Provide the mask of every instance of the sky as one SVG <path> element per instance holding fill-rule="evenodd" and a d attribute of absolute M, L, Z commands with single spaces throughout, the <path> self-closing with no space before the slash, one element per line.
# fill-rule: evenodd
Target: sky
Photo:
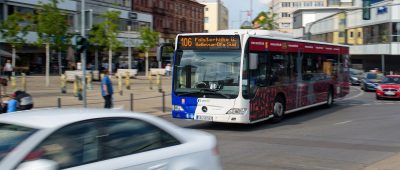
<path fill-rule="evenodd" d="M 229 28 L 232 29 L 237 29 L 239 28 L 241 23 L 248 19 L 247 14 L 247 12 L 240 12 L 250 10 L 250 0 L 222 0 L 225 6 L 228 8 L 229 12 Z M 259 12 L 263 11 L 265 11 L 268 9 L 267 4 L 270 0 L 252 0 L 253 6 L 253 19 Z"/>

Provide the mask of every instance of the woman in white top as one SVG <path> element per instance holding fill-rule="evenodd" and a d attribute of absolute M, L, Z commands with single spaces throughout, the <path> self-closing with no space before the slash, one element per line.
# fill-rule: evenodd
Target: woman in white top
<path fill-rule="evenodd" d="M 8 76 L 8 80 L 10 81 L 12 72 L 13 72 L 13 68 L 10 62 L 10 60 L 6 60 L 8 61 L 5 63 L 4 69 L 3 67 L 4 74 Z"/>

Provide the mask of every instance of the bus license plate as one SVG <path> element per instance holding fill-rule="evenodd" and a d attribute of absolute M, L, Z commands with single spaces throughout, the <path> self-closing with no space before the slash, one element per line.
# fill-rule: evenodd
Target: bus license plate
<path fill-rule="evenodd" d="M 196 116 L 196 120 L 202 120 L 209 121 L 213 121 L 213 117 L 212 116 L 198 115 Z"/>

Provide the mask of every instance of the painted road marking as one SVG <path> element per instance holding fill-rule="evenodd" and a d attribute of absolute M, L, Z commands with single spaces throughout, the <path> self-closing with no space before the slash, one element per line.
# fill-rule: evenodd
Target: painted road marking
<path fill-rule="evenodd" d="M 358 88 L 352 87 L 353 86 L 349 87 L 355 89 L 360 92 L 358 93 L 360 94 L 358 94 L 354 96 L 344 98 L 343 100 L 348 100 L 356 98 L 362 96 L 365 92 Z"/>
<path fill-rule="evenodd" d="M 335 125 L 341 125 L 346 124 L 352 122 L 352 120 L 348 120 L 348 121 L 339 122 L 334 124 Z"/>

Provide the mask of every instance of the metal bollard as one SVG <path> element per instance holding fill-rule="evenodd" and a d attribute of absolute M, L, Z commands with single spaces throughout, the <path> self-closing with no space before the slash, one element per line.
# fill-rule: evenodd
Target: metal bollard
<path fill-rule="evenodd" d="M 21 81 L 22 87 L 24 92 L 25 91 L 26 93 L 27 88 L 26 87 L 27 83 L 26 85 L 26 74 L 25 73 L 21 73 L 22 76 Z"/>
<path fill-rule="evenodd" d="M 127 90 L 130 90 L 130 74 L 127 70 L 127 72 L 125 72 L 125 85 Z"/>
<path fill-rule="evenodd" d="M 17 84 L 15 75 L 11 77 L 11 85 L 12 91 L 16 91 L 17 88 Z"/>
<path fill-rule="evenodd" d="M 152 87 L 152 82 L 153 84 L 152 80 L 152 76 L 150 72 L 148 76 L 149 82 L 149 88 L 150 90 L 154 89 Z"/>
<path fill-rule="evenodd" d="M 161 92 L 162 90 L 162 84 L 161 75 L 159 74 L 157 75 L 157 79 L 158 91 Z"/>
<path fill-rule="evenodd" d="M 78 97 L 79 89 L 78 85 L 79 86 L 78 82 L 79 80 L 78 81 L 79 77 L 77 76 L 76 75 L 74 80 L 73 87 L 73 95 L 76 97 Z"/>
<path fill-rule="evenodd" d="M 60 108 L 61 108 L 61 98 L 58 98 L 57 103 L 57 107 Z"/>
<path fill-rule="evenodd" d="M 87 87 L 89 90 L 93 90 L 92 79 L 93 81 L 93 73 L 91 70 L 90 74 L 87 75 Z"/>
<path fill-rule="evenodd" d="M 82 93 L 83 91 L 83 85 L 82 80 L 78 82 L 78 100 L 82 101 L 83 99 Z"/>
<path fill-rule="evenodd" d="M 118 90 L 120 95 L 122 96 L 123 95 L 122 82 L 122 75 L 120 72 L 118 75 Z"/>
<path fill-rule="evenodd" d="M 130 95 L 130 110 L 133 111 L 134 109 L 134 102 L 133 99 L 134 101 L 134 96 L 132 92 Z"/>
<path fill-rule="evenodd" d="M 66 78 L 65 74 L 62 74 L 60 78 L 60 83 L 61 93 L 66 93 Z"/>
<path fill-rule="evenodd" d="M 163 91 L 161 91 L 162 95 L 162 112 L 165 113 L 165 92 Z"/>

